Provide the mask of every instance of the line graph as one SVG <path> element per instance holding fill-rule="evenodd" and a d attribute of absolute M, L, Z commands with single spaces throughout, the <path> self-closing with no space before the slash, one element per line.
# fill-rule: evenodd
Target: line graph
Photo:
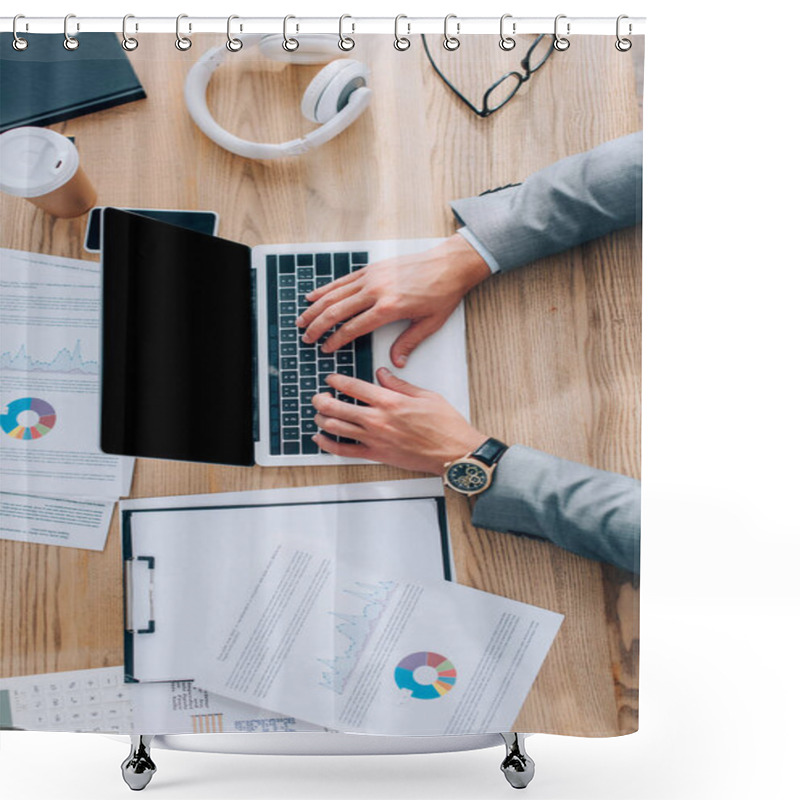
<path fill-rule="evenodd" d="M 0 352 L 0 369 L 25 372 L 60 373 L 99 375 L 99 361 L 85 359 L 82 352 L 81 340 L 77 339 L 72 348 L 64 347 L 60 349 L 48 359 L 44 357 L 35 357 L 28 353 L 27 346 L 23 343 L 15 352 L 9 351 Z"/>
<path fill-rule="evenodd" d="M 328 668 L 322 672 L 320 685 L 342 695 L 346 683 L 366 645 L 368 639 L 378 620 L 388 604 L 397 585 L 394 581 L 382 581 L 375 584 L 355 582 L 354 588 L 344 589 L 343 593 L 353 596 L 365 601 L 360 613 L 350 614 L 330 612 L 338 621 L 334 628 L 344 637 L 339 644 L 346 642 L 342 652 L 335 656 L 333 660 L 317 659 Z"/>

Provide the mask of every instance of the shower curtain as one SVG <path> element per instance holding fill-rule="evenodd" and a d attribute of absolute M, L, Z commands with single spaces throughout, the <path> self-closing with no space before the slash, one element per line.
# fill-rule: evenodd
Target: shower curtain
<path fill-rule="evenodd" d="M 607 36 L 580 36 L 559 52 L 552 36 L 518 36 L 512 50 L 498 47 L 497 36 L 466 36 L 451 50 L 437 37 L 353 36 L 354 47 L 300 37 L 296 52 L 246 39 L 241 53 L 221 36 L 198 35 L 180 49 L 171 34 L 147 34 L 125 49 L 116 34 L 82 34 L 71 51 L 61 35 L 31 35 L 24 51 L 0 36 L 2 195 L 2 344 L 0 348 L 0 598 L 0 729 L 178 733 L 310 730 L 412 735 L 521 731 L 587 736 L 627 735 L 638 727 L 638 620 L 642 87 L 643 39 L 621 52 Z M 213 75 L 198 91 L 186 77 L 211 48 Z M 314 462 L 326 453 L 356 460 Z M 359 63 L 329 67 L 338 57 Z"/>

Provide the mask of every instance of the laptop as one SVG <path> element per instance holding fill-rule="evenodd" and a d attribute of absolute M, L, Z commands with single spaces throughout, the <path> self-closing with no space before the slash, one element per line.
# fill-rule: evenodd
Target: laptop
<path fill-rule="evenodd" d="M 326 454 L 310 438 L 318 432 L 311 398 L 320 391 L 335 393 L 323 380 L 332 371 L 375 383 L 375 370 L 384 365 L 409 382 L 440 393 L 468 419 L 469 401 L 463 305 L 459 306 L 443 327 L 417 348 L 404 369 L 397 370 L 389 360 L 389 347 L 408 322 L 391 323 L 328 355 L 319 348 L 327 336 L 308 346 L 294 322 L 307 305 L 306 292 L 386 258 L 427 250 L 441 239 L 415 239 L 261 245 L 252 248 L 112 207 L 102 211 L 103 326 L 101 364 L 101 447 L 105 453 L 246 466 L 334 465 L 370 462 Z M 358 402 L 342 394 L 343 402 Z"/>

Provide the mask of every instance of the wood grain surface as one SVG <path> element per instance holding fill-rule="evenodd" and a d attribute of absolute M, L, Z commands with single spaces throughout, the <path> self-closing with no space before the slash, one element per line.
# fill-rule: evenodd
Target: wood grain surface
<path fill-rule="evenodd" d="M 520 180 L 548 163 L 641 128 L 641 110 L 634 59 L 616 51 L 609 37 L 573 37 L 569 51 L 555 54 L 504 110 L 480 120 L 459 103 L 429 68 L 418 37 L 408 52 L 396 52 L 389 37 L 359 37 L 353 56 L 369 63 L 374 99 L 368 112 L 334 141 L 302 157 L 262 163 L 237 157 L 212 144 L 193 125 L 182 100 L 182 82 L 191 63 L 219 37 L 197 37 L 189 54 L 177 52 L 171 35 L 147 35 L 130 58 L 148 94 L 148 99 L 51 126 L 74 138 L 102 205 L 217 210 L 221 236 L 248 244 L 451 235 L 456 226 L 447 201 Z M 641 233 L 634 227 L 485 282 L 466 298 L 472 419 L 486 433 L 594 466 L 638 477 L 640 458 Z M 563 613 L 566 620 L 517 720 L 516 730 L 595 736 L 629 733 L 638 726 L 638 587 L 633 575 L 583 559 L 548 544 L 472 527 L 467 500 L 450 496 L 447 501 L 459 582 Z M 0 677 L 122 664 L 122 573 L 118 526 L 114 522 L 103 553 L 0 540 Z M 313 128 L 298 111 L 301 93 L 319 68 L 260 62 L 246 53 L 231 56 L 209 87 L 209 108 L 225 126 L 243 137 L 278 143 Z M 411 474 L 384 466 L 249 469 L 143 460 L 137 461 L 132 495 L 138 497 L 403 478 Z M 2 246 L 93 260 L 81 247 L 86 219 L 55 220 L 23 200 L 2 195 Z M 434 55 L 453 82 L 476 102 L 496 78 L 519 65 L 530 37 L 521 37 L 514 52 L 501 52 L 494 37 L 469 36 L 453 54 L 431 39 Z"/>

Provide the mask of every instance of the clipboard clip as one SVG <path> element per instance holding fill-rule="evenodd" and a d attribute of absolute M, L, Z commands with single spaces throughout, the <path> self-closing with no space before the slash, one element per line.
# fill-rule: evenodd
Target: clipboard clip
<path fill-rule="evenodd" d="M 126 559 L 124 564 L 125 594 L 125 629 L 126 633 L 147 634 L 155 633 L 154 607 L 154 588 L 155 558 L 151 556 L 138 556 L 134 558 Z M 139 588 L 144 579 L 147 583 L 147 603 L 149 611 L 146 627 L 137 627 L 136 619 L 142 617 L 141 611 L 137 614 L 142 605 L 141 598 L 143 589 Z M 141 574 L 144 569 L 149 575 L 145 578 Z"/>

